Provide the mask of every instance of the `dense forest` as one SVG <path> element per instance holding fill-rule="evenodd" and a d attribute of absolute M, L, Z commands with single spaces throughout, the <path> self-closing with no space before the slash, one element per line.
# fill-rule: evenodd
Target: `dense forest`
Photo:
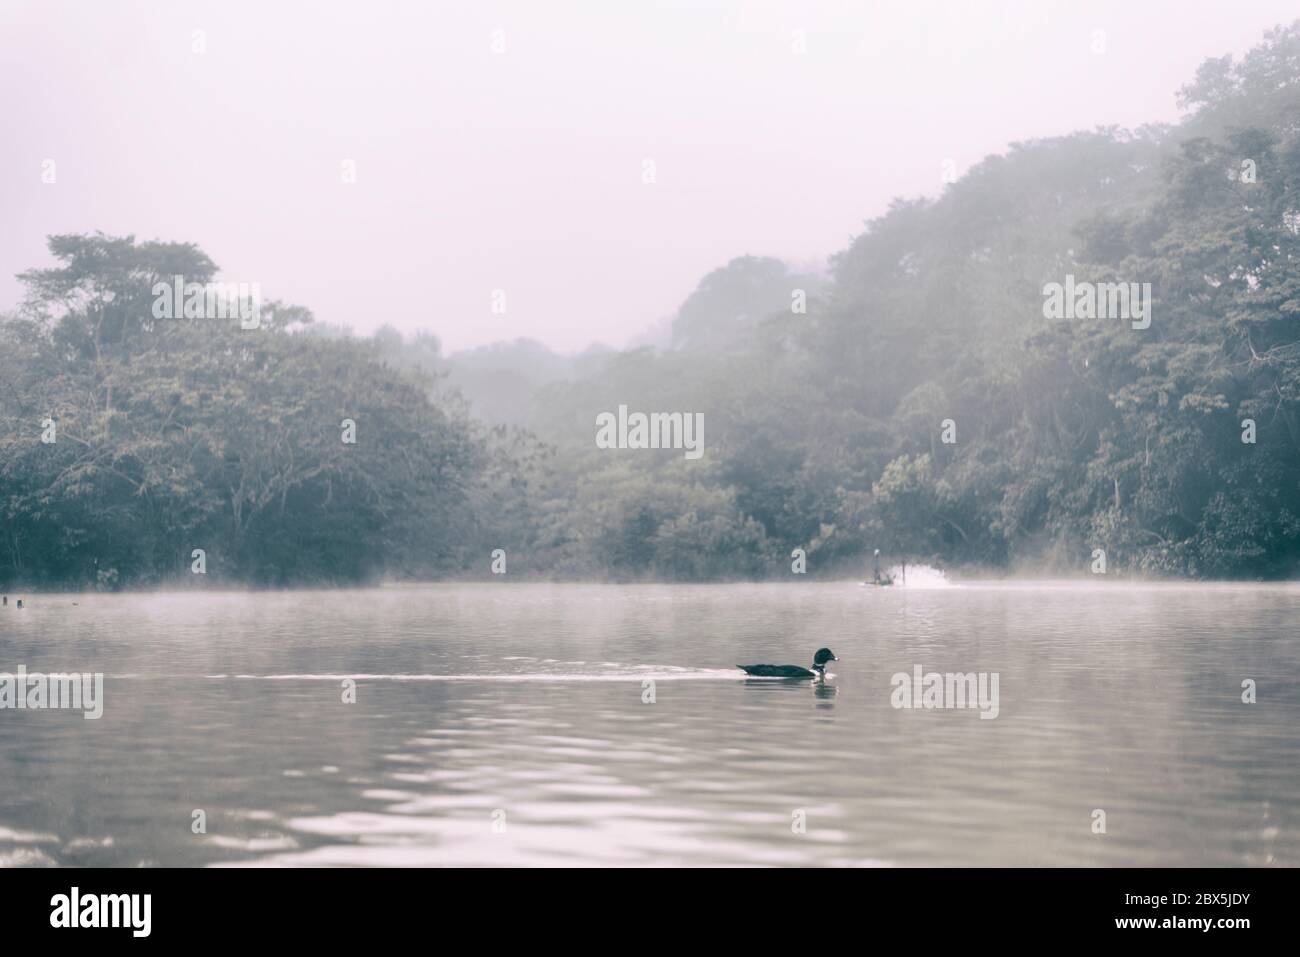
<path fill-rule="evenodd" d="M 809 576 L 857 573 L 874 546 L 893 556 L 990 571 L 1086 574 L 1102 548 L 1111 574 L 1286 578 L 1300 558 L 1300 22 L 1272 32 L 1244 58 L 1208 60 L 1179 95 L 1186 114 L 1179 125 L 1100 130 L 1018 144 L 978 164 L 934 199 L 898 200 L 831 261 L 828 275 L 803 274 L 774 259 L 743 256 L 707 275 L 652 346 L 563 357 L 526 341 L 445 357 L 434 333 L 408 339 L 388 328 L 368 338 L 320 327 L 305 308 L 270 302 L 256 331 L 232 321 L 154 319 L 152 286 L 175 275 L 206 282 L 217 268 L 196 246 L 94 235 L 50 237 L 55 266 L 23 272 L 27 301 L 0 322 L 0 584 L 117 588 L 187 579 L 202 548 L 209 580 L 265 584 L 488 575 L 493 549 L 503 549 L 511 577 L 693 580 L 789 576 L 793 549 L 805 550 Z M 596 448 L 595 416 L 619 408 L 704 413 L 706 454 Z M 1147 329 L 1118 318 L 1046 319 L 1044 287 L 1070 277 L 1079 283 L 1150 283 L 1153 309 Z"/>

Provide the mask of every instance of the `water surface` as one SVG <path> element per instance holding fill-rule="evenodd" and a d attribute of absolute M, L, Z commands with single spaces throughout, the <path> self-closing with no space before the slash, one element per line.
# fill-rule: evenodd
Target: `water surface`
<path fill-rule="evenodd" d="M 27 596 L 29 608 L 0 607 L 0 671 L 104 671 L 105 714 L 93 722 L 72 711 L 0 711 L 0 865 L 587 865 L 1296 865 L 1300 781 L 1300 649 L 1295 636 L 1300 587 L 1253 585 L 972 584 L 942 589 L 867 589 L 853 583 L 698 586 L 548 586 L 501 583 L 330 591 Z M 892 674 L 924 670 L 999 673 L 999 717 L 983 721 L 976 710 L 906 710 L 890 707 Z M 744 679 L 735 662 L 807 663 L 822 644 L 841 656 L 826 685 Z M 1258 703 L 1242 704 L 1242 680 L 1256 680 Z M 1106 834 L 1093 833 L 1094 810 L 1106 811 Z M 194 811 L 204 811 L 207 833 L 193 833 Z M 345 678 L 355 683 L 356 703 L 343 702 Z"/>

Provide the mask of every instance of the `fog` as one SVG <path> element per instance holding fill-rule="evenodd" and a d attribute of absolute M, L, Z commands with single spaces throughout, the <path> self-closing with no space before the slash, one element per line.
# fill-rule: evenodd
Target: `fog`
<path fill-rule="evenodd" d="M 675 311 L 705 273 L 742 254 L 775 256 L 807 268 L 840 249 L 896 196 L 936 195 L 946 160 L 957 175 L 1013 142 L 1100 126 L 1176 121 L 1175 91 L 1205 58 L 1243 51 L 1296 12 L 1293 0 L 1255 0 L 1230 6 L 1170 0 L 1142 3 L 657 3 L 642 12 L 621 4 L 484 4 L 202 2 L 179 4 L 7 1 L 0 5 L 0 87 L 8 91 L 0 153 L 0 311 L 23 297 L 15 272 L 51 262 L 43 241 L 50 234 L 89 231 L 199 244 L 218 264 L 224 281 L 261 282 L 267 295 L 306 305 L 323 321 L 369 332 L 387 324 L 405 332 L 431 330 L 452 350 L 527 336 L 562 351 L 600 342 L 620 347 Z M 492 312 L 492 290 L 506 292 L 505 312 Z M 354 161 L 355 183 L 342 183 L 342 163 Z M 55 182 L 42 182 L 45 161 L 54 160 Z M 654 184 L 643 182 L 645 160 L 654 162 Z"/>
<path fill-rule="evenodd" d="M 2 83 L 19 90 L 4 147 L 0 344 L 0 586 L 113 590 L 193 583 L 289 586 L 462 578 L 639 582 L 873 578 L 880 567 L 929 565 L 958 580 L 1006 575 L 1282 579 L 1300 576 L 1300 325 L 1294 300 L 1300 251 L 1300 20 L 1269 29 L 1283 4 L 1244 4 L 1212 17 L 1185 5 L 679 5 L 633 15 L 618 8 L 168 5 L 6 6 Z"/>

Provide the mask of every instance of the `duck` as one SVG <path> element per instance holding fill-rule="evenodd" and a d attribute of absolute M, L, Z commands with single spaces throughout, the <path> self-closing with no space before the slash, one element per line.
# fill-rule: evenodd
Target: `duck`
<path fill-rule="evenodd" d="M 774 665 L 768 664 L 736 665 L 750 676 L 761 677 L 823 680 L 825 676 L 825 666 L 828 661 L 840 661 L 829 648 L 821 648 L 815 653 L 811 670 L 796 665 Z"/>

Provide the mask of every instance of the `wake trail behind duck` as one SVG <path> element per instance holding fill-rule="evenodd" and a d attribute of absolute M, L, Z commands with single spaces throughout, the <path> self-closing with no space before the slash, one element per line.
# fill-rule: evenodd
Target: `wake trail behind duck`
<path fill-rule="evenodd" d="M 221 680 L 308 681 L 327 681 L 336 682 L 349 679 L 357 681 L 434 682 L 635 682 L 646 680 L 664 681 L 687 680 L 733 680 L 747 677 L 742 671 L 727 669 L 701 669 L 647 668 L 594 673 L 582 672 L 456 674 L 399 674 L 339 673 L 319 674 L 297 673 L 260 675 L 256 674 L 215 674 L 201 676 L 206 679 Z"/>

